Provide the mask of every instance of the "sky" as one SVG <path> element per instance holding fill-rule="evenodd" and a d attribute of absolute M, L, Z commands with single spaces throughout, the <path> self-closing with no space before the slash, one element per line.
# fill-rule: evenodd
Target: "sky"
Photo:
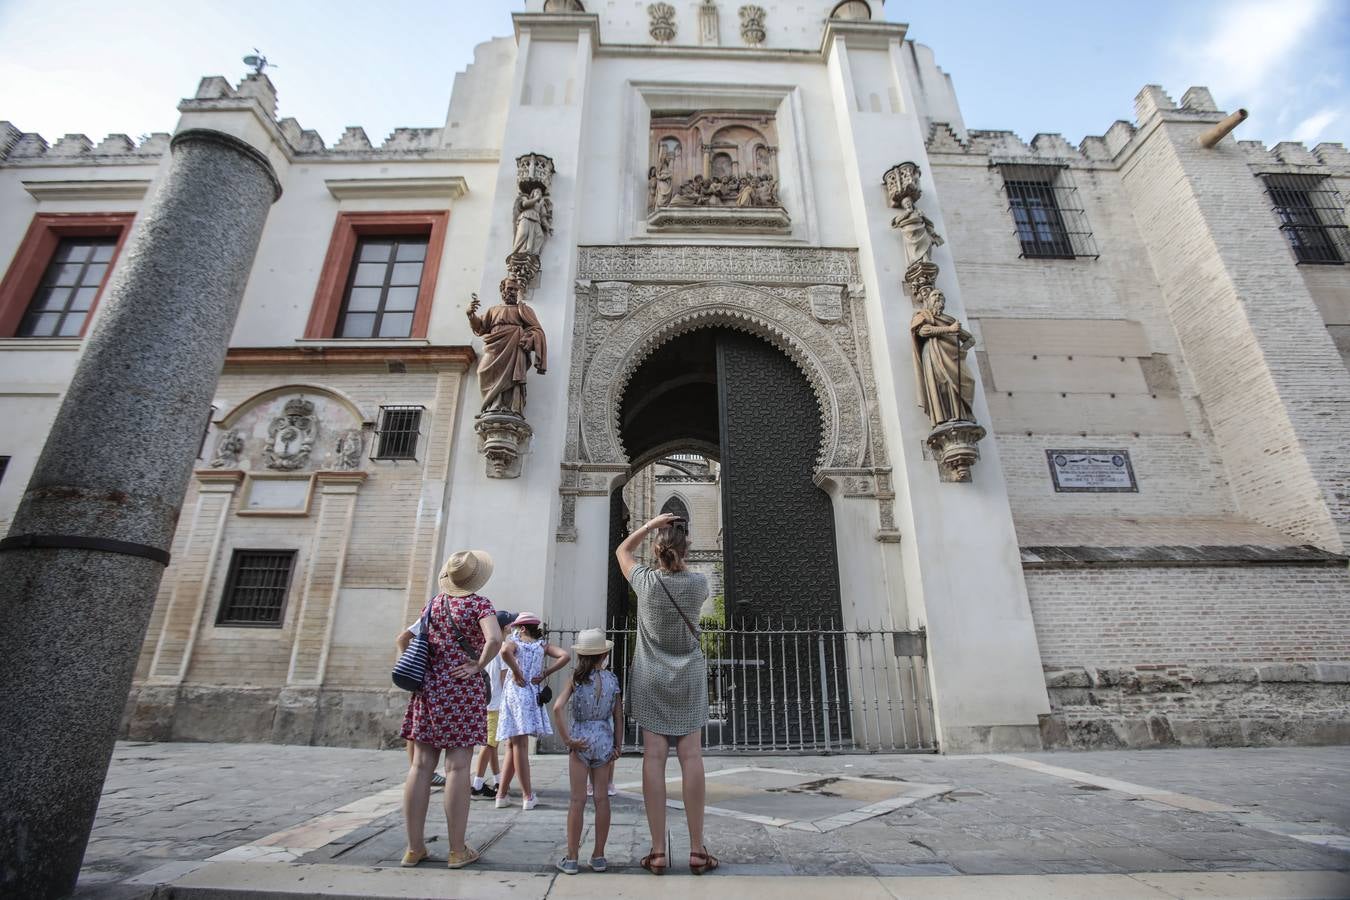
<path fill-rule="evenodd" d="M 361 125 L 376 144 L 397 127 L 442 126 L 454 74 L 470 62 L 475 43 L 512 32 L 509 13 L 524 6 L 519 0 L 214 0 L 0 0 L 0 118 L 53 141 L 65 133 L 138 135 L 174 129 L 177 99 L 192 94 L 201 76 L 220 74 L 235 82 L 248 70 L 240 60 L 257 46 L 275 65 L 267 71 L 279 90 L 279 115 L 292 116 L 333 144 L 347 125 Z M 1041 132 L 1062 133 L 1071 143 L 1106 130 L 1115 119 L 1133 119 L 1133 98 L 1144 84 L 1159 83 L 1178 101 L 1189 85 L 1207 85 L 1223 110 L 1246 107 L 1252 116 L 1235 134 L 1242 139 L 1350 142 L 1350 0 L 1075 0 L 1039 0 L 1035 4 L 969 0 L 889 0 L 885 17 L 909 24 L 909 37 L 934 49 L 939 66 L 952 75 L 968 128 L 1013 130 L 1026 140 Z M 759 0 L 772 17 L 776 0 Z"/>

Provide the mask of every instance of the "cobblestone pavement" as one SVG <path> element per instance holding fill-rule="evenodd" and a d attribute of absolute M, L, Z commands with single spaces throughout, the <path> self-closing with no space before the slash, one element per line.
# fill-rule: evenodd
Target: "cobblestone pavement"
<path fill-rule="evenodd" d="M 1350 747 L 1050 753 L 959 757 L 921 756 L 709 757 L 709 804 L 720 810 L 707 816 L 707 845 L 724 861 L 723 876 L 888 876 L 1350 870 Z M 401 752 L 257 745 L 119 744 L 85 862 L 79 896 L 141 897 L 156 883 L 175 880 L 208 860 L 369 868 L 397 865 L 404 839 L 397 794 L 407 763 Z M 547 756 L 534 759 L 535 788 L 541 804 L 530 812 L 473 802 L 468 842 L 486 846 L 483 868 L 523 876 L 547 872 L 562 854 L 567 797 L 564 758 Z M 632 871 L 649 845 L 639 786 L 641 759 L 620 759 L 608 856 L 612 869 Z M 682 811 L 670 809 L 672 871 L 683 872 L 688 846 Z M 427 822 L 433 858 L 445 859 L 445 824 L 437 790 Z M 678 763 L 669 762 L 672 798 L 678 800 Z M 590 851 L 588 827 L 582 853 Z"/>

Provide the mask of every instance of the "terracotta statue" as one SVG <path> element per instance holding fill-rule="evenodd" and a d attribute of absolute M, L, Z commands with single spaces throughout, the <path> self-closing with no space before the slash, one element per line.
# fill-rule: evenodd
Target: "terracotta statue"
<path fill-rule="evenodd" d="M 551 201 L 540 188 L 535 188 L 527 195 L 521 193 L 516 199 L 513 209 L 513 219 L 515 226 L 515 235 L 512 252 L 526 255 L 539 256 L 547 235 L 552 234 L 552 206 Z"/>
<path fill-rule="evenodd" d="M 924 307 L 915 313 L 910 326 L 912 336 L 919 405 L 927 412 L 933 425 L 959 420 L 973 421 L 974 376 L 965 355 L 973 343 L 972 335 L 963 329 L 955 318 L 944 313 L 945 297 L 940 290 L 932 288 L 924 296 Z"/>
<path fill-rule="evenodd" d="M 892 227 L 900 231 L 905 247 L 908 263 L 911 267 L 917 262 L 930 263 L 933 247 L 942 245 L 944 241 L 936 232 L 932 221 L 919 210 L 911 196 L 904 196 L 900 202 L 900 213 L 892 221 Z"/>
<path fill-rule="evenodd" d="M 523 416 L 526 399 L 526 379 L 532 360 L 537 372 L 544 375 L 546 368 L 546 337 L 538 318 L 531 308 L 520 300 L 521 285 L 509 277 L 500 282 L 501 303 L 490 308 L 480 317 L 478 313 L 480 302 L 475 293 L 466 314 L 473 332 L 484 339 L 484 351 L 478 367 L 479 381 L 483 399 L 481 412 L 508 412 Z"/>

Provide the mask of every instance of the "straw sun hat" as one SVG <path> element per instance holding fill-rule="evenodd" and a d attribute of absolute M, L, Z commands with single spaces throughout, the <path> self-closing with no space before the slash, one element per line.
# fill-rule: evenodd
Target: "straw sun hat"
<path fill-rule="evenodd" d="M 576 642 L 571 649 L 574 654 L 583 656 L 600 655 L 611 651 L 614 645 L 614 641 L 606 639 L 604 630 L 599 628 L 582 630 L 578 635 Z"/>
<path fill-rule="evenodd" d="M 475 593 L 485 585 L 493 573 L 494 565 L 492 558 L 486 551 L 476 550 L 454 552 L 447 560 L 438 574 L 438 585 L 445 594 L 457 597 L 467 596 Z"/>

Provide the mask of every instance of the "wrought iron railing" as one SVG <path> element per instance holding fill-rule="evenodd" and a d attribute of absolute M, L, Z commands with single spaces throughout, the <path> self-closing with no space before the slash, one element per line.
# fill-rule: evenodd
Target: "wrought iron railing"
<path fill-rule="evenodd" d="M 711 752 L 752 753 L 934 752 L 936 747 L 924 632 L 865 626 L 846 629 L 828 621 L 769 620 L 720 622 L 706 618 L 701 624 L 701 644 L 708 662 L 708 721 L 704 728 L 704 748 Z M 627 620 L 611 623 L 607 635 L 616 643 L 609 665 L 625 684 L 636 641 L 636 625 Z M 635 723 L 629 721 L 624 738 L 624 751 L 640 751 L 642 738 Z M 578 629 L 550 627 L 549 639 L 567 647 L 574 641 Z"/>

